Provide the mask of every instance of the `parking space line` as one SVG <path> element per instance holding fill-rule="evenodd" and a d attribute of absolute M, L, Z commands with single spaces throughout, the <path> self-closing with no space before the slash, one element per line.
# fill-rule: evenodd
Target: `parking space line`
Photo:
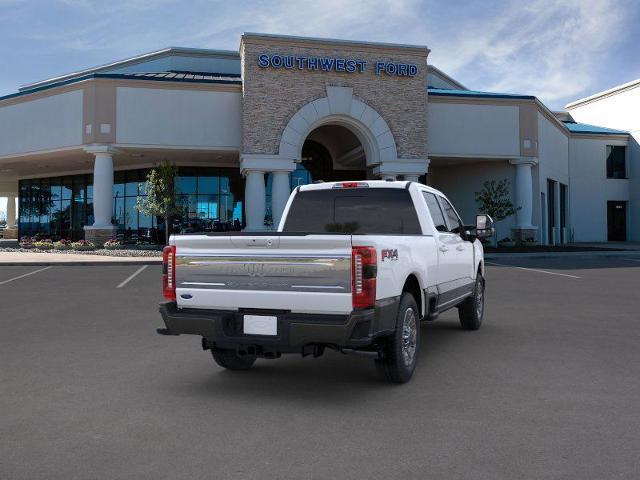
<path fill-rule="evenodd" d="M 640 259 L 632 258 L 624 258 L 624 260 L 632 261 L 636 262 L 640 262 Z"/>
<path fill-rule="evenodd" d="M 21 275 L 13 278 L 0 282 L 0 286 L 16 280 L 35 274 L 49 269 L 53 267 L 52 266 L 48 266 L 43 268 Z"/>
<path fill-rule="evenodd" d="M 486 261 L 485 263 L 488 265 L 502 266 L 514 268 L 524 270 L 547 274 L 567 277 L 571 278 L 580 279 L 581 277 L 574 275 L 560 273 L 543 270 L 529 268 L 511 265 L 491 262 Z"/>
<path fill-rule="evenodd" d="M 123 287 L 134 278 L 148 267 L 148 265 L 144 265 L 137 270 L 131 275 L 128 277 L 115 288 L 119 289 Z"/>

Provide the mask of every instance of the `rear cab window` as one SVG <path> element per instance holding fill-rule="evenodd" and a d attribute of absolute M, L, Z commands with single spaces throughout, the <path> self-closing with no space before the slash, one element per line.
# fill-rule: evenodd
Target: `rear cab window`
<path fill-rule="evenodd" d="M 285 221 L 283 232 L 361 234 L 377 234 L 422 235 L 421 228 L 409 190 L 397 188 L 375 188 L 359 187 L 357 188 L 339 188 L 299 191 L 294 198 Z"/>

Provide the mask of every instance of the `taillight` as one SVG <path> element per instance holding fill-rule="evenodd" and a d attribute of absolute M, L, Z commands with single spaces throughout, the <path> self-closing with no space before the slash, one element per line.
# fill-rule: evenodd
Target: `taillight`
<path fill-rule="evenodd" d="M 166 246 L 163 250 L 163 295 L 165 299 L 172 300 L 176 300 L 175 270 L 175 258 L 176 246 Z"/>
<path fill-rule="evenodd" d="M 366 308 L 375 306 L 376 294 L 377 256 L 375 247 L 365 247 L 359 246 L 352 248 L 352 304 L 353 308 Z"/>

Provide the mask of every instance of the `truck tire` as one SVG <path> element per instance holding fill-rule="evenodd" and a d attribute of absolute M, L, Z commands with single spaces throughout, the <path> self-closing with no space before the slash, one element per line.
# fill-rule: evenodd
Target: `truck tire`
<path fill-rule="evenodd" d="M 420 343 L 420 325 L 419 314 L 414 297 L 406 291 L 401 297 L 397 316 L 395 333 L 387 338 L 383 350 L 383 358 L 375 360 L 376 367 L 382 378 L 394 383 L 404 383 L 409 381 L 415 369 L 418 359 Z"/>
<path fill-rule="evenodd" d="M 212 349 L 211 352 L 214 359 L 217 364 L 222 367 L 231 370 L 246 370 L 252 367 L 256 360 L 255 355 L 238 356 L 235 350 L 225 349 Z"/>
<path fill-rule="evenodd" d="M 458 307 L 460 324 L 464 329 L 471 330 L 475 330 L 479 329 L 482 323 L 484 312 L 484 296 L 485 282 L 483 276 L 478 272 L 475 283 L 473 295 L 468 298 Z"/>

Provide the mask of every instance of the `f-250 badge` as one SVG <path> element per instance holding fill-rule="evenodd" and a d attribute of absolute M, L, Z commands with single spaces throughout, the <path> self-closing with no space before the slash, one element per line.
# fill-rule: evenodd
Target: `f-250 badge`
<path fill-rule="evenodd" d="M 398 260 L 398 250 L 396 249 L 384 249 L 382 250 L 381 251 L 381 260 L 383 261 L 387 260 L 394 261 Z"/>

